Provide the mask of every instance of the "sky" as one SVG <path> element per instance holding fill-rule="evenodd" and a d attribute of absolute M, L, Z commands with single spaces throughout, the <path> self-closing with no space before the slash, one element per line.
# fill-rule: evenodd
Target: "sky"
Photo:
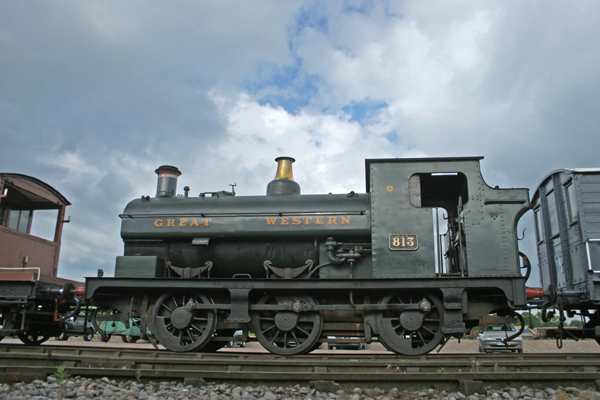
<path fill-rule="evenodd" d="M 543 177 L 557 168 L 599 167 L 600 83 L 600 3 L 596 1 L 389 1 L 168 1 L 20 1 L 0 0 L 0 171 L 32 175 L 56 188 L 73 204 L 66 210 L 72 221 L 64 228 L 59 277 L 81 280 L 101 269 L 111 277 L 116 256 L 123 253 L 119 215 L 130 200 L 156 193 L 156 167 L 171 164 L 182 170 L 178 188 L 189 186 L 192 194 L 229 189 L 235 183 L 238 195 L 262 195 L 274 176 L 276 156 L 294 156 L 294 176 L 304 193 L 365 192 L 364 158 L 485 156 L 481 163 L 483 177 L 490 186 L 531 188 L 531 195 Z M 537 266 L 530 211 L 519 223 L 519 231 L 526 230 L 522 248 Z M 534 271 L 530 285 L 538 278 Z"/>

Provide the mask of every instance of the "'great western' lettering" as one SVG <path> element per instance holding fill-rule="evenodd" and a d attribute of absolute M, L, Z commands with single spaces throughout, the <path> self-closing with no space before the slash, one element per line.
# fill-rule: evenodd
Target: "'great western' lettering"
<path fill-rule="evenodd" d="M 266 226 L 305 226 L 309 225 L 313 226 L 328 225 L 348 225 L 351 223 L 350 216 L 305 216 L 301 217 L 265 217 Z M 211 226 L 212 218 L 203 218 L 199 219 L 193 218 L 174 218 L 172 219 L 155 219 L 153 225 L 158 228 L 174 228 L 178 227 L 182 228 L 187 227 L 207 227 Z"/>
<path fill-rule="evenodd" d="M 210 226 L 212 219 L 208 218 L 200 219 L 199 223 L 197 219 L 186 219 L 181 218 L 177 219 L 156 219 L 154 222 L 154 226 L 159 228 L 166 227 L 197 227 L 202 226 L 206 227 Z"/>
<path fill-rule="evenodd" d="M 350 216 L 343 216 L 339 217 L 333 216 L 319 216 L 317 217 L 267 217 L 265 218 L 267 226 L 289 226 L 312 225 L 350 225 Z"/>

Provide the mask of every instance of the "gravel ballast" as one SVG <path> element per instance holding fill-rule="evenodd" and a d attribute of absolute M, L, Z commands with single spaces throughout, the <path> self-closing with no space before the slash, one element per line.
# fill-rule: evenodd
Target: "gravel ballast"
<path fill-rule="evenodd" d="M 368 400 L 391 400 L 395 399 L 408 400 L 564 400 L 572 399 L 587 400 L 600 399 L 600 393 L 593 390 L 582 390 L 573 387 L 539 390 L 524 386 L 520 388 L 504 388 L 496 391 L 490 387 L 485 387 L 485 393 L 466 395 L 460 392 L 450 392 L 427 389 L 411 392 L 394 388 L 388 391 L 376 388 L 370 389 L 355 388 L 347 391 L 338 390 L 334 393 L 318 391 L 309 387 L 297 385 L 289 387 L 251 386 L 238 386 L 231 384 L 208 384 L 198 387 L 171 382 L 145 383 L 132 381 L 126 382 L 118 382 L 107 378 L 95 379 L 75 378 L 57 381 L 56 377 L 50 376 L 46 381 L 38 380 L 28 383 L 0 384 L 0 399 L 22 400 L 68 399 L 170 400 L 189 399 L 228 400 L 292 400 L 297 399 Z"/>
<path fill-rule="evenodd" d="M 307 386 L 296 385 L 287 387 L 255 386 L 237 386 L 233 384 L 214 384 L 201 382 L 196 385 L 189 385 L 173 382 L 152 382 L 132 381 L 118 382 L 107 378 L 93 379 L 70 377 L 61 382 L 54 376 L 50 376 L 44 381 L 38 380 L 28 383 L 0 384 L 0 399 L 32 399 L 36 400 L 53 399 L 77 399 L 162 400 L 197 399 L 220 400 L 293 400 L 298 399 L 371 400 L 491 400 L 600 400 L 600 393 L 594 388 L 584 390 L 573 387 L 558 387 L 541 390 L 524 386 L 519 388 L 507 387 L 500 390 L 484 387 L 485 393 L 469 394 L 458 392 L 449 392 L 425 387 L 421 390 L 411 391 L 394 388 L 390 390 L 357 388 L 346 390 L 320 391 Z M 600 351 L 600 346 L 594 341 L 565 341 L 563 349 L 558 351 L 555 341 L 539 340 L 526 340 L 525 345 L 525 352 L 575 352 L 596 353 Z M 447 353 L 459 352 L 464 353 L 477 352 L 478 340 L 463 340 L 459 343 L 453 340 L 441 351 Z M 375 344 L 368 346 L 375 348 Z"/>

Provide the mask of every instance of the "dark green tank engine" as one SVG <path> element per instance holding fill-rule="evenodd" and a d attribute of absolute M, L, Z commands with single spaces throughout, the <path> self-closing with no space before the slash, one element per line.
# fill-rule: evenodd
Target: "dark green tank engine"
<path fill-rule="evenodd" d="M 129 203 L 123 213 L 121 234 L 125 244 L 125 255 L 117 257 L 115 276 L 86 278 L 86 300 L 98 310 L 92 321 L 133 323 L 172 351 L 213 351 L 236 339 L 235 332 L 241 330 L 246 341 L 250 331 L 269 352 L 284 355 L 305 354 L 324 344 L 369 343 L 375 338 L 391 351 L 406 355 L 420 355 L 431 351 L 452 336 L 461 336 L 473 328 L 493 322 L 509 322 L 521 316 L 515 311 L 527 306 L 526 277 L 521 274 L 521 259 L 527 268 L 526 258 L 519 253 L 516 229 L 520 216 L 531 207 L 527 189 L 503 189 L 488 186 L 481 176 L 478 157 L 411 159 L 366 159 L 366 193 L 302 195 L 299 184 L 293 180 L 291 157 L 279 157 L 275 179 L 268 184 L 265 196 L 237 196 L 234 191 L 208 192 L 190 198 L 188 186 L 180 196 L 176 193 L 179 170 L 171 165 L 158 168 L 158 189 L 155 197 L 144 196 Z M 97 326 L 104 339 L 109 335 Z"/>
<path fill-rule="evenodd" d="M 300 185 L 292 179 L 292 157 L 277 158 L 278 165 L 275 179 L 268 184 L 266 196 L 236 196 L 234 191 L 203 193 L 196 197 L 175 195 L 179 170 L 171 165 L 157 168 L 158 184 L 156 197 L 145 196 L 129 203 L 122 215 L 122 237 L 125 243 L 125 255 L 118 258 L 115 277 L 155 277 L 170 276 L 228 278 L 244 277 L 251 278 L 285 277 L 314 278 L 431 278 L 451 274 L 474 277 L 497 276 L 513 276 L 519 273 L 519 260 L 516 230 L 518 219 L 529 207 L 528 190 L 491 188 L 485 184 L 479 170 L 479 158 L 408 160 L 367 160 L 367 193 L 300 195 Z M 444 210 L 444 222 L 437 210 Z"/>

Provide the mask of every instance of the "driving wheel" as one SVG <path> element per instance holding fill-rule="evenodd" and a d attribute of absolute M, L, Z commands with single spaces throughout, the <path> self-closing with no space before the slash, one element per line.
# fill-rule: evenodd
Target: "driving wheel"
<path fill-rule="evenodd" d="M 394 352 L 405 355 L 419 355 L 428 353 L 440 344 L 444 336 L 441 329 L 443 325 L 443 310 L 441 302 L 437 297 L 412 294 L 391 294 L 386 296 L 379 303 L 383 305 L 407 305 L 414 306 L 407 310 L 389 310 L 378 313 L 376 317 L 376 323 L 378 328 L 380 341 L 385 347 Z"/>
<path fill-rule="evenodd" d="M 214 333 L 217 321 L 216 311 L 207 309 L 195 309 L 198 304 L 213 304 L 207 296 L 200 294 L 191 294 L 185 293 L 167 293 L 161 296 L 155 304 L 152 321 L 156 338 L 163 346 L 172 351 L 179 352 L 196 351 L 209 342 Z"/>
<path fill-rule="evenodd" d="M 286 296 L 266 295 L 259 300 L 258 305 L 275 305 L 284 306 L 285 310 L 262 310 L 252 314 L 252 328 L 260 344 L 270 352 L 281 355 L 294 355 L 301 354 L 311 351 L 319 341 L 323 325 L 323 318 L 321 312 L 308 310 L 308 306 L 318 304 L 311 296 Z"/>

